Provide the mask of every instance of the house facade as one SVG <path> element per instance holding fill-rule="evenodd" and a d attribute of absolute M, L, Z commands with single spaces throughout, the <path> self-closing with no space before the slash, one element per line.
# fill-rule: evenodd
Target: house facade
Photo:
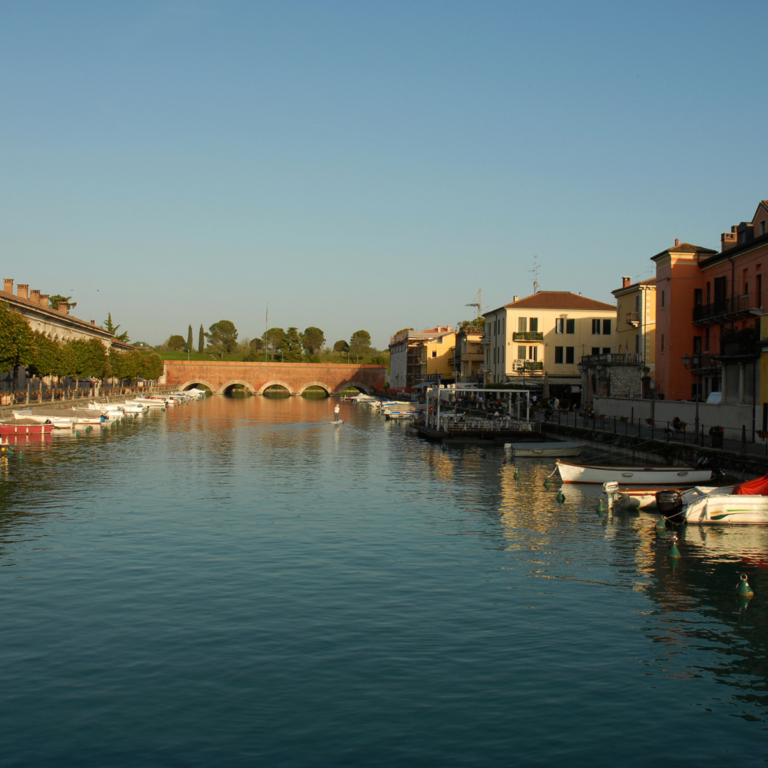
<path fill-rule="evenodd" d="M 391 337 L 389 346 L 390 356 L 390 364 L 389 385 L 392 390 L 404 390 L 412 387 L 424 380 L 425 375 L 422 371 L 422 343 L 445 334 L 454 333 L 450 326 L 437 326 L 436 328 L 418 332 L 409 328 L 399 331 Z M 427 350 L 428 359 L 433 349 Z M 437 359 L 443 360 L 438 350 Z M 426 370 L 430 371 L 430 366 L 426 365 Z"/>
<path fill-rule="evenodd" d="M 590 354 L 609 354 L 617 351 L 617 311 L 615 306 L 565 291 L 541 291 L 521 299 L 515 297 L 512 303 L 483 314 L 486 321 L 483 340 L 485 351 L 484 366 L 488 381 L 499 383 L 542 378 L 546 372 L 549 382 L 575 385 L 582 383 L 578 365 L 582 356 Z"/>
<path fill-rule="evenodd" d="M 453 360 L 453 377 L 455 382 L 470 383 L 476 383 L 482 381 L 482 375 L 481 371 L 484 361 L 483 333 L 475 330 L 463 330 L 457 332 Z"/>
<path fill-rule="evenodd" d="M 453 364 L 456 341 L 456 332 L 450 329 L 438 331 L 428 338 L 421 341 L 418 345 L 421 363 L 420 380 L 424 381 L 433 380 L 439 378 L 453 380 Z"/>

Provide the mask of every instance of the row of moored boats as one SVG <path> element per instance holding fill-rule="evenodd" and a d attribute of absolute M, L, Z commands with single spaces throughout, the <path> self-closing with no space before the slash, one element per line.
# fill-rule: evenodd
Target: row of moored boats
<path fill-rule="evenodd" d="M 205 396 L 205 390 L 192 389 L 182 392 L 159 395 L 137 397 L 123 402 L 103 403 L 90 402 L 87 406 L 68 409 L 59 409 L 31 408 L 14 411 L 11 419 L 0 421 L 0 438 L 7 438 L 14 436 L 49 434 L 59 430 L 74 430 L 96 426 L 109 427 L 122 419 L 137 417 L 152 410 L 164 410 Z"/>

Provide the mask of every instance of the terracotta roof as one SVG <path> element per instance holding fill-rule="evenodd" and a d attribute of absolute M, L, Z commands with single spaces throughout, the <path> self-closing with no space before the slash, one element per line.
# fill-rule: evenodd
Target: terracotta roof
<path fill-rule="evenodd" d="M 652 261 L 671 252 L 677 253 L 700 253 L 709 255 L 718 253 L 717 251 L 688 243 L 679 243 L 679 244 L 666 249 L 651 257 Z"/>
<path fill-rule="evenodd" d="M 505 305 L 506 308 L 525 309 L 562 309 L 615 311 L 617 306 L 597 301 L 580 295 L 565 291 L 541 291 Z"/>

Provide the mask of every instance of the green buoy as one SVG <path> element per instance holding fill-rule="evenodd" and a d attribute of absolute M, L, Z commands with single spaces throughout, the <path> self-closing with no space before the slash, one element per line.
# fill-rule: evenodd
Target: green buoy
<path fill-rule="evenodd" d="M 551 483 L 550 477 L 547 477 L 544 482 L 544 486 L 547 487 L 548 487 L 552 484 Z"/>
<path fill-rule="evenodd" d="M 598 502 L 596 510 L 598 514 L 603 514 L 606 510 L 606 508 L 603 499 L 601 498 Z"/>
<path fill-rule="evenodd" d="M 487 454 L 486 453 L 482 453 L 481 455 L 481 459 L 485 459 L 487 458 Z"/>
<path fill-rule="evenodd" d="M 559 490 L 556 498 L 559 503 L 564 503 L 566 499 L 566 498 L 562 490 Z"/>
<path fill-rule="evenodd" d="M 520 472 L 518 468 L 516 466 L 514 474 L 514 479 L 520 479 Z"/>
<path fill-rule="evenodd" d="M 668 555 L 669 559 L 677 559 L 681 558 L 681 554 L 677 546 L 677 539 L 678 541 L 677 535 L 674 535 L 673 542 Z"/>
<path fill-rule="evenodd" d="M 747 575 L 745 574 L 741 574 L 739 583 L 737 589 L 737 593 L 740 598 L 751 598 L 754 594 L 754 593 L 748 582 Z"/>
<path fill-rule="evenodd" d="M 655 526 L 656 531 L 662 530 L 666 530 L 666 518 L 662 515 L 657 522 Z"/>

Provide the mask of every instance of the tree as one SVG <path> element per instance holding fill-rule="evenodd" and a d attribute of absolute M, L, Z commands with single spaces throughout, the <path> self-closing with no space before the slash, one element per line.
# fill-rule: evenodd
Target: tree
<path fill-rule="evenodd" d="M 263 340 L 257 337 L 249 340 L 248 346 L 254 349 L 259 350 L 263 350 L 264 346 Z"/>
<path fill-rule="evenodd" d="M 42 377 L 45 376 L 61 375 L 61 344 L 56 340 L 48 338 L 45 334 L 36 331 L 34 340 L 36 352 L 34 363 L 32 367 L 35 374 Z"/>
<path fill-rule="evenodd" d="M 250 346 L 245 352 L 243 356 L 243 361 L 248 362 L 257 362 L 261 359 L 261 355 L 259 351 L 256 347 Z"/>
<path fill-rule="evenodd" d="M 143 357 L 140 375 L 144 378 L 150 380 L 155 380 L 161 377 L 164 371 L 164 362 L 160 355 L 155 352 Z"/>
<path fill-rule="evenodd" d="M 12 371 L 21 366 L 27 367 L 34 364 L 36 351 L 35 344 L 35 337 L 28 323 L 20 313 L 12 309 L 5 302 L 0 302 L 0 371 Z"/>
<path fill-rule="evenodd" d="M 302 358 L 302 344 L 300 336 L 296 327 L 289 327 L 284 337 L 281 348 L 282 354 L 282 358 L 284 362 L 301 362 Z"/>
<path fill-rule="evenodd" d="M 171 350 L 178 351 L 184 348 L 185 344 L 184 338 L 180 335 L 171 335 L 166 343 Z"/>
<path fill-rule="evenodd" d="M 485 325 L 485 317 L 478 317 L 471 320 L 467 320 L 459 322 L 458 329 L 461 331 L 466 331 L 483 332 Z"/>
<path fill-rule="evenodd" d="M 286 332 L 281 328 L 273 327 L 265 332 L 262 338 L 265 344 L 270 351 L 271 352 L 270 359 L 273 359 L 275 353 L 280 351 L 283 341 Z"/>
<path fill-rule="evenodd" d="M 309 356 L 316 354 L 318 350 L 320 350 L 325 342 L 324 334 L 321 329 L 314 327 L 307 327 L 301 337 L 302 343 Z"/>
<path fill-rule="evenodd" d="M 186 351 L 190 354 L 193 349 L 193 332 L 191 323 L 188 328 L 188 333 L 186 347 Z"/>
<path fill-rule="evenodd" d="M 203 354 L 205 347 L 205 335 L 202 323 L 199 330 L 198 343 L 198 352 Z"/>
<path fill-rule="evenodd" d="M 350 343 L 350 353 L 355 355 L 357 361 L 359 364 L 359 358 L 366 355 L 369 351 L 371 346 L 371 338 L 369 333 L 364 330 L 359 330 L 352 335 Z"/>
<path fill-rule="evenodd" d="M 205 334 L 208 340 L 209 346 L 212 349 L 219 352 L 222 359 L 225 352 L 230 353 L 234 351 L 237 346 L 237 340 L 238 332 L 234 324 L 228 320 L 221 320 L 209 326 L 209 332 Z"/>
<path fill-rule="evenodd" d="M 334 345 L 333 350 L 340 354 L 345 353 L 349 351 L 349 344 L 344 340 L 338 340 Z"/>
<path fill-rule="evenodd" d="M 77 302 L 71 302 L 71 296 L 65 296 L 56 294 L 49 297 L 49 307 L 56 310 L 59 303 L 67 303 L 70 310 L 77 306 Z"/>
<path fill-rule="evenodd" d="M 129 337 L 127 332 L 118 335 L 117 332 L 120 326 L 121 325 L 114 325 L 111 317 L 111 313 L 108 313 L 108 317 L 103 323 L 103 327 L 109 332 L 113 334 L 116 340 L 127 343 L 129 342 Z"/>

